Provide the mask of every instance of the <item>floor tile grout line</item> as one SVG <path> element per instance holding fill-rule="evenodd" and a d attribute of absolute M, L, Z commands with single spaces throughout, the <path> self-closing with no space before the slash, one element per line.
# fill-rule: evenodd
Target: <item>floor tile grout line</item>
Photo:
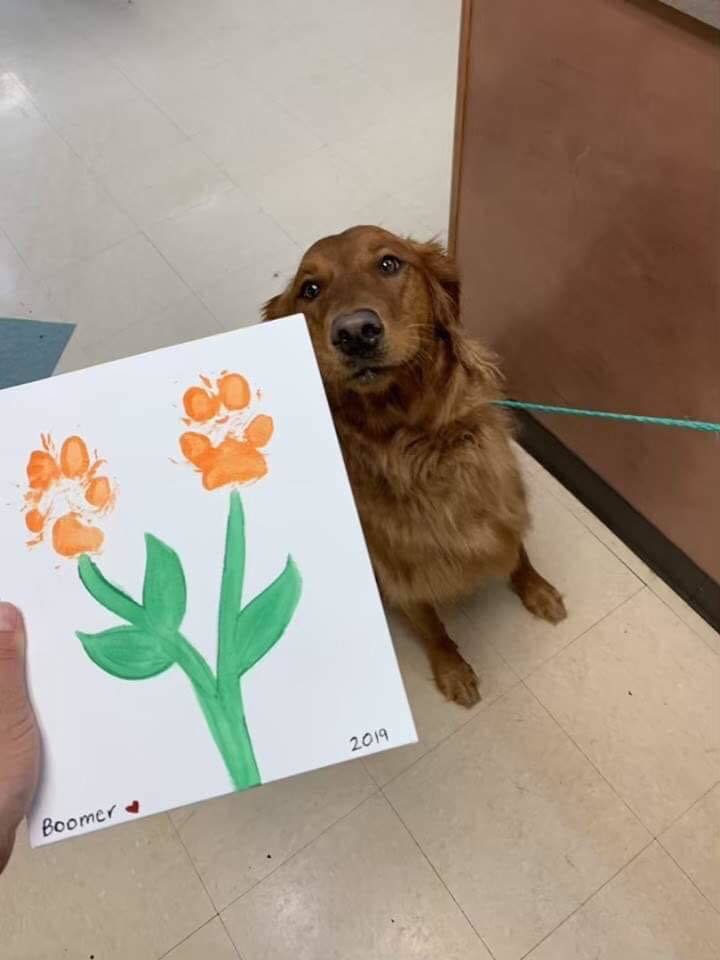
<path fill-rule="evenodd" d="M 522 681 L 522 677 L 504 656 L 500 648 L 493 641 L 490 637 L 487 641 L 495 653 L 499 656 L 503 663 L 518 681 Z M 477 626 L 476 620 L 471 617 L 464 604 L 461 604 L 458 609 L 461 616 L 465 619 L 469 626 L 473 627 Z"/>
<path fill-rule="evenodd" d="M 220 911 L 217 907 L 213 898 L 194 860 L 183 839 L 179 829 L 170 816 L 166 814 L 179 842 L 184 850 L 187 859 L 205 891 L 207 897 L 215 912 L 213 916 L 207 921 L 168 951 L 168 954 L 186 940 L 193 936 L 201 929 L 216 918 L 220 920 L 220 922 L 238 957 L 238 960 L 244 960 L 236 944 L 224 922 Z M 158 960 L 163 960 L 167 955 L 166 953 Z"/>
<path fill-rule="evenodd" d="M 545 492 L 549 494 L 556 502 L 567 510 L 583 527 L 589 533 L 621 563 L 625 566 L 627 570 L 641 582 L 648 586 L 648 582 L 635 570 L 608 544 L 583 520 L 582 516 L 576 514 L 572 508 L 553 488 L 553 484 L 544 482 L 547 475 L 558 484 L 568 495 L 572 497 L 600 523 L 604 526 L 607 526 L 567 488 L 562 485 L 548 470 L 540 465 L 538 461 L 534 461 L 540 469 L 536 470 L 535 476 Z M 636 554 L 624 542 L 620 537 L 607 527 L 608 531 L 627 547 L 628 551 L 647 567 L 650 574 L 654 575 L 654 571 Z"/>
<path fill-rule="evenodd" d="M 157 100 L 133 79 L 124 69 L 113 62 L 114 68 L 137 90 L 139 94 L 159 112 L 182 136 L 182 143 L 191 143 L 201 154 L 215 170 L 219 174 L 227 180 L 228 186 L 226 190 L 219 191 L 216 195 L 236 189 L 241 189 L 234 179 L 205 151 L 192 134 L 188 133 Z M 192 204 L 169 216 L 160 218 L 149 224 L 142 224 L 138 222 L 130 211 L 122 207 L 118 200 L 114 200 L 123 211 L 137 227 L 152 242 L 146 231 L 152 227 L 170 220 L 176 219 L 193 210 L 210 202 L 214 198 L 207 198 Z M 241 190 L 246 199 L 248 195 Z M 228 62 L 227 59 L 220 62 Z"/>
<path fill-rule="evenodd" d="M 194 936 L 200 931 L 210 924 L 220 916 L 216 913 L 204 922 L 201 925 L 178 941 L 166 951 L 156 958 L 156 960 L 164 960 L 175 950 Z"/>
<path fill-rule="evenodd" d="M 659 842 L 662 835 L 698 803 L 719 784 L 720 780 L 715 782 L 686 808 L 675 816 L 672 821 L 656 834 L 647 826 L 640 815 L 618 791 L 610 780 L 606 777 L 571 734 L 527 682 L 547 664 L 588 633 L 593 627 L 583 633 L 579 637 L 548 660 L 521 681 L 525 687 L 583 755 L 628 809 L 639 821 L 644 828 Z M 634 599 L 643 591 L 653 592 L 648 585 L 644 585 L 641 589 L 626 599 L 593 626 L 597 626 Z M 667 608 L 672 612 L 672 608 Z"/>
<path fill-rule="evenodd" d="M 666 826 L 660 832 L 657 837 L 658 840 L 674 826 L 696 806 L 700 803 L 715 789 L 720 786 L 720 779 L 718 779 L 694 801 L 680 813 Z"/>
<path fill-rule="evenodd" d="M 114 199 L 108 192 L 104 185 L 87 166 L 80 156 L 76 154 L 76 159 L 84 166 L 84 171 L 95 184 L 108 201 L 121 213 L 127 217 L 134 228 L 134 232 L 130 233 L 91 253 L 71 258 L 68 262 L 61 266 L 47 272 L 38 272 L 31 267 L 21 252 L 3 224 L 13 214 L 0 215 L 0 231 L 6 237 L 27 270 L 31 278 L 49 299 L 52 306 L 59 310 L 55 302 L 50 285 L 50 281 L 64 272 L 84 263 L 88 263 L 95 258 L 104 254 L 125 242 L 133 239 L 141 234 L 141 230 L 129 215 Z M 62 138 L 58 131 L 52 128 L 72 152 L 72 147 Z"/>
<path fill-rule="evenodd" d="M 194 300 L 199 307 L 211 317 L 218 327 L 216 331 L 199 337 L 195 337 L 188 341 L 176 341 L 174 345 L 178 345 L 195 340 L 230 332 L 223 327 L 218 319 L 195 291 L 191 290 L 179 299 L 154 309 L 140 317 L 109 332 L 85 342 L 81 345 L 84 351 L 93 350 L 113 338 L 128 333 L 133 328 L 150 323 L 166 312 L 178 307 L 190 300 Z M 94 361 L 92 366 L 108 363 L 127 358 L 128 357 L 115 357 L 107 360 Z M 141 351 L 145 353 L 164 348 L 160 347 Z M 130 357 L 138 355 L 130 353 Z"/>
<path fill-rule="evenodd" d="M 542 467 L 535 474 L 543 489 L 571 514 L 593 537 L 615 556 L 618 561 L 646 587 L 682 622 L 715 654 L 719 655 L 717 651 L 709 642 L 692 624 L 685 621 L 653 587 L 654 579 L 658 578 L 664 583 L 666 582 L 658 574 L 625 544 L 621 537 L 608 528 L 609 532 L 618 538 L 627 548 L 649 571 L 651 578 L 646 580 L 628 564 L 626 560 L 609 545 L 602 540 L 594 530 L 584 522 L 581 516 L 575 514 L 571 507 L 552 489 L 552 485 L 545 483 L 543 475 L 546 471 Z M 671 591 L 682 600 L 683 599 L 671 586 L 666 584 Z M 570 491 L 563 487 L 570 496 L 574 496 Z M 589 511 L 601 524 L 603 522 Z M 577 501 L 583 506 L 582 501 Z"/>
<path fill-rule="evenodd" d="M 590 894 L 551 930 L 539 940 L 518 959 L 520 960 L 528 960 L 531 954 L 557 931 L 574 917 L 577 913 L 606 887 L 611 883 L 635 861 L 657 842 L 655 838 L 651 838 L 644 846 L 623 865 L 619 868 L 609 877 L 595 890 Z"/>
<path fill-rule="evenodd" d="M 209 161 L 215 164 L 218 169 L 247 197 L 253 196 L 245 191 L 245 185 L 236 178 L 223 163 L 215 161 L 199 141 L 198 138 L 202 136 L 202 132 L 197 132 L 188 136 Z M 296 124 L 302 124 L 302 119 L 290 111 L 275 98 L 263 95 L 264 101 L 276 108 L 286 118 Z M 318 135 L 320 145 L 304 156 L 312 156 L 324 149 L 330 147 L 330 143 Z M 269 217 L 270 215 L 262 206 L 261 208 Z"/>
<path fill-rule="evenodd" d="M 41 284 L 52 299 L 52 293 L 49 286 L 45 286 L 43 280 L 49 281 L 65 272 L 82 264 L 86 264 L 96 258 L 105 254 L 126 242 L 136 239 L 141 236 L 141 231 L 136 228 L 135 232 L 113 242 L 104 248 L 93 253 L 74 258 L 63 266 L 46 274 L 40 275 L 33 272 L 34 278 Z"/>
<path fill-rule="evenodd" d="M 142 235 L 147 239 L 175 274 L 192 292 L 197 293 L 167 259 L 149 235 L 148 230 L 158 224 L 177 219 L 187 213 L 212 201 L 211 197 L 191 205 L 176 213 L 145 225 L 139 223 L 133 214 L 120 202 L 116 199 L 92 164 L 83 157 L 63 135 L 61 130 L 33 98 L 31 92 L 21 83 L 29 98 L 50 128 L 66 146 L 80 164 L 84 171 L 98 187 L 107 200 L 126 216 L 135 229 L 135 233 L 116 241 L 104 248 L 86 256 L 75 258 L 63 267 L 47 274 L 48 279 L 79 263 L 87 262 L 135 236 Z M 253 200 L 245 191 L 202 150 L 190 135 L 150 96 L 140 87 L 121 69 L 113 62 L 113 67 L 132 87 L 164 116 L 185 138 L 184 142 L 192 142 L 218 172 L 228 180 L 228 188 L 220 193 L 231 192 L 233 188 L 238 190 L 245 199 Z M 273 222 L 290 241 L 295 242 L 275 219 L 271 217 Z M 51 291 L 41 282 L 41 287 L 52 300 Z M 37 273 L 29 270 L 33 279 L 38 280 Z M 14 243 L 8 236 L 17 253 L 21 256 Z M 263 209 L 257 204 L 258 209 Z"/>
<path fill-rule="evenodd" d="M 720 657 L 720 652 L 713 647 L 710 643 L 692 624 L 687 622 L 667 601 L 661 594 L 657 593 L 651 584 L 647 584 L 648 588 L 658 600 L 698 638 L 708 647 L 713 654 Z M 665 584 L 684 603 L 686 603 L 679 594 L 675 593 L 669 585 Z M 690 605 L 686 604 L 693 613 L 696 613 Z M 656 574 L 655 576 L 664 583 L 666 582 Z M 700 617 L 700 613 L 695 615 Z"/>
<path fill-rule="evenodd" d="M 648 839 L 641 849 L 620 867 L 612 876 L 605 881 L 567 916 L 556 925 L 543 939 L 543 940 L 569 919 L 572 915 L 619 873 L 623 870 L 638 856 L 654 842 L 658 839 L 646 826 L 639 816 L 629 805 L 625 799 L 618 794 L 614 786 L 613 786 L 579 746 L 551 712 L 539 699 L 535 693 L 528 687 L 524 680 L 519 681 L 493 701 L 493 704 L 497 703 L 520 686 L 523 686 L 532 697 L 537 701 L 541 708 L 559 728 L 566 738 L 574 745 L 604 782 L 606 783 L 612 792 L 628 810 L 633 817 L 647 834 Z M 381 791 L 390 804 L 395 809 L 391 801 L 385 792 L 385 788 L 405 773 L 431 753 L 435 751 L 441 744 L 438 744 L 417 760 L 409 767 L 382 787 Z M 472 721 L 479 719 L 482 715 L 483 711 L 479 711 L 462 727 L 455 731 L 447 738 L 442 743 L 446 742 L 457 734 Z M 416 842 L 418 842 L 407 825 L 402 821 L 402 817 L 398 814 L 403 824 Z M 541 939 L 530 949 L 535 949 L 542 941 Z M 452 897 L 452 893 L 444 882 L 440 876 L 441 881 L 448 890 Z M 528 951 L 520 960 L 524 960 L 530 951 Z M 426 854 L 422 850 L 424 856 L 429 860 Z M 630 598 L 623 602 L 629 602 Z M 429 861 L 434 869 L 434 865 Z"/>
<path fill-rule="evenodd" d="M 139 234 L 147 240 L 173 272 L 181 281 L 196 297 L 200 298 L 200 294 L 179 272 L 161 250 L 150 235 L 148 231 L 153 227 L 180 219 L 190 212 L 198 209 L 213 202 L 214 198 L 206 199 L 171 216 L 139 228 Z M 297 243 L 287 232 L 263 207 L 256 203 L 254 208 L 269 219 L 298 251 L 298 262 L 302 254 Z M 216 196 L 223 196 L 236 190 L 245 200 L 252 201 L 251 197 L 230 181 L 234 185 L 228 190 L 223 191 Z M 221 281 L 235 271 L 236 267 L 230 267 L 220 276 L 204 287 L 206 289 Z M 247 269 L 252 269 L 250 264 Z"/>
<path fill-rule="evenodd" d="M 483 945 L 492 959 L 495 960 L 495 955 L 487 943 L 456 898 L 449 886 L 444 880 L 436 867 L 398 811 L 390 799 L 383 790 L 382 795 L 409 836 L 421 855 L 456 906 L 458 910 L 465 919 L 471 929 Z"/>
<path fill-rule="evenodd" d="M 688 870 L 683 867 L 662 840 L 674 826 L 704 800 L 714 790 L 720 786 L 720 779 L 714 783 L 684 810 L 675 817 L 656 837 L 657 842 L 673 861 L 689 881 L 716 912 L 720 914 L 720 908 L 716 907 L 715 905 L 696 882 Z"/>
<path fill-rule="evenodd" d="M 231 907 L 242 900 L 257 888 L 263 884 L 279 870 L 284 867 L 320 839 L 324 835 L 357 811 L 365 804 L 382 793 L 381 789 L 375 786 L 373 781 L 373 788 L 371 792 L 344 814 L 326 826 L 322 830 L 283 860 L 277 862 L 269 872 L 255 882 L 243 892 L 223 906 L 219 913 L 223 913 Z M 210 901 L 214 903 L 212 897 Z"/>
<path fill-rule="evenodd" d="M 140 222 L 123 202 L 115 198 L 109 187 L 105 187 L 113 202 L 135 226 L 137 231 L 149 237 L 147 231 L 160 225 L 179 218 L 205 205 L 210 203 L 223 194 L 232 192 L 236 187 L 226 176 L 227 184 L 215 191 L 212 195 L 191 203 L 165 216 L 160 217 L 150 222 Z M 93 173 L 99 182 L 103 183 L 101 175 Z"/>
<path fill-rule="evenodd" d="M 518 673 L 517 669 L 505 658 L 499 646 L 491 638 L 487 641 L 512 673 L 523 683 L 551 662 L 557 657 L 619 610 L 627 603 L 636 597 L 645 589 L 651 589 L 639 580 L 639 587 L 628 596 L 619 601 L 614 607 L 606 612 L 589 626 L 584 629 L 576 636 L 534 667 L 529 673 L 524 674 Z M 462 607 L 458 609 L 472 627 L 475 624 L 469 613 Z"/>
<path fill-rule="evenodd" d="M 715 905 L 696 882 L 693 877 L 679 862 L 670 850 L 664 844 L 660 835 L 656 839 L 658 844 L 697 892 L 707 903 L 714 912 L 720 915 L 720 908 L 716 907 Z"/>
<path fill-rule="evenodd" d="M 600 543 L 608 550 L 642 583 L 682 622 L 701 640 L 706 644 L 712 652 L 718 655 L 718 651 L 714 649 L 706 639 L 693 626 L 682 618 L 653 587 L 654 579 L 658 578 L 664 583 L 666 582 L 658 574 L 625 544 L 628 550 L 642 563 L 646 566 L 651 576 L 651 580 L 646 580 L 635 570 L 608 544 L 603 541 L 593 529 L 585 523 L 581 516 L 576 515 L 571 507 L 552 489 L 552 485 L 545 483 L 543 473 L 549 473 L 541 466 L 535 475 L 545 491 L 554 498 L 556 502 L 562 506 Z M 672 592 L 682 600 L 680 596 L 671 586 L 667 585 Z M 615 536 L 623 543 L 622 538 L 607 528 L 611 534 Z M 562 487 L 570 496 L 574 496 L 567 488 Z M 585 507 L 601 524 L 603 522 Z M 580 505 L 584 506 L 579 500 Z"/>
<path fill-rule="evenodd" d="M 498 703 L 521 685 L 522 681 L 519 677 L 515 682 L 492 698 L 481 701 L 482 705 L 456 728 L 434 744 L 402 770 L 395 774 L 390 779 L 377 786 L 382 793 L 388 787 L 412 769 L 423 760 L 432 754 L 476 720 L 488 709 Z"/>
<path fill-rule="evenodd" d="M 631 815 L 651 838 L 655 840 L 657 836 L 645 823 L 639 814 L 619 792 L 615 786 L 601 770 L 554 714 L 533 690 L 523 680 L 523 686 L 543 710 L 557 726 L 568 740 L 582 755 L 615 796 L 625 807 Z"/>
<path fill-rule="evenodd" d="M 528 673 L 521 676 L 521 681 L 524 683 L 538 673 L 562 654 L 569 650 L 569 648 L 582 639 L 612 616 L 618 612 L 627 604 L 636 598 L 644 591 L 650 589 L 645 585 L 641 581 L 639 587 L 609 610 L 590 626 L 585 629 L 574 638 L 536 666 Z"/>
<path fill-rule="evenodd" d="M 294 245 L 299 247 L 296 240 L 288 233 L 282 224 L 278 222 L 252 194 L 245 189 L 244 185 L 238 182 L 221 164 L 214 160 L 198 141 L 199 133 L 190 133 L 176 121 L 158 101 L 120 67 L 117 63 L 113 62 L 114 68 L 118 70 L 133 87 L 137 90 L 177 128 L 187 140 L 192 143 L 212 165 L 219 174 L 223 175 L 249 202 L 254 202 L 258 210 L 262 211 L 281 231 Z M 272 96 L 262 95 L 266 102 L 273 105 L 286 117 L 296 123 L 302 124 L 303 119 L 289 110 L 278 100 Z M 226 63 L 230 64 L 234 62 L 232 57 L 228 56 L 215 63 L 209 69 L 216 69 Z M 321 145 L 318 150 L 329 148 L 330 144 L 326 142 L 324 138 L 318 137 Z M 126 215 L 131 216 L 126 210 Z M 194 209 L 194 206 L 186 209 Z"/>
<path fill-rule="evenodd" d="M 32 270 L 15 243 L 3 225 L 4 217 L 0 214 L 0 235 L 5 238 L 24 268 L 27 272 L 32 282 L 37 284 L 46 297 L 50 296 L 49 292 L 44 284 L 40 283 L 36 273 Z"/>
<path fill-rule="evenodd" d="M 201 874 L 181 835 L 179 830 L 169 813 L 165 813 L 169 822 L 184 852 L 186 857 L 197 877 L 216 915 L 218 915 L 219 911 Z"/>
<path fill-rule="evenodd" d="M 35 100 L 31 92 L 21 81 L 21 85 L 26 92 L 29 98 L 48 126 L 64 144 L 80 165 L 83 171 L 99 189 L 106 199 L 129 219 L 137 231 L 141 229 L 129 212 L 117 202 L 102 179 L 93 167 L 92 163 L 84 158 L 67 139 L 64 135 L 62 125 L 58 125 L 42 108 L 40 104 Z M 102 250 L 96 252 L 85 257 L 74 258 L 71 263 L 81 262 L 101 253 L 124 241 L 120 240 L 115 242 Z M 58 273 L 64 268 L 52 272 L 48 276 Z M 134 86 L 128 77 L 118 71 Z"/>
<path fill-rule="evenodd" d="M 193 138 L 181 126 L 150 93 L 146 90 L 130 75 L 126 71 L 114 58 L 110 58 L 113 67 L 138 93 L 140 97 L 144 99 L 154 107 L 180 133 L 186 142 Z"/>
<path fill-rule="evenodd" d="M 238 960 L 244 960 L 244 957 L 235 941 L 230 932 L 223 918 L 221 913 L 219 913 L 218 918 L 237 956 Z"/>

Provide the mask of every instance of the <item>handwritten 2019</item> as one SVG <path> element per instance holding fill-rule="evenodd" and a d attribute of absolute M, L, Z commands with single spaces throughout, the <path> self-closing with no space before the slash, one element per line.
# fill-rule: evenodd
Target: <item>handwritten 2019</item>
<path fill-rule="evenodd" d="M 363 735 L 350 737 L 351 752 L 356 752 L 369 748 L 374 745 L 379 745 L 382 741 L 389 743 L 389 737 L 387 729 L 381 728 L 374 731 L 366 731 Z"/>

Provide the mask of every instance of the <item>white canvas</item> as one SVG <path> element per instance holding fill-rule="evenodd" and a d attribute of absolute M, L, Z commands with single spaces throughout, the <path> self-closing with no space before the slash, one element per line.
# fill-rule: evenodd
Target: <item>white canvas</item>
<path fill-rule="evenodd" d="M 415 731 L 304 319 L 292 317 L 0 392 L 0 542 L 2 546 L 1 595 L 23 609 L 29 633 L 29 679 L 44 741 L 43 777 L 29 824 L 32 845 L 51 842 L 228 792 L 246 784 L 248 740 L 258 779 L 263 783 L 415 741 Z M 147 549 L 152 570 L 145 607 L 125 606 L 137 621 L 130 632 L 106 634 L 127 621 L 103 603 L 118 604 L 114 586 L 142 604 Z M 219 615 L 228 514 L 233 513 L 233 559 L 222 624 Z M 194 682 L 178 663 L 179 632 L 194 650 Z M 217 452 L 229 434 L 245 445 L 229 469 Z M 238 588 L 237 544 L 243 542 L 246 555 L 242 596 L 230 602 Z M 216 679 L 219 629 L 225 639 L 221 683 Z M 177 558 L 184 573 L 186 604 L 184 608 Z M 251 389 L 246 406 L 243 382 L 227 373 L 240 375 Z M 243 714 L 248 734 L 237 737 Z M 198 653 L 209 665 L 197 673 Z M 193 683 L 202 685 L 205 709 Z M 262 594 L 281 574 L 280 585 Z M 265 596 L 246 614 L 251 600 Z"/>

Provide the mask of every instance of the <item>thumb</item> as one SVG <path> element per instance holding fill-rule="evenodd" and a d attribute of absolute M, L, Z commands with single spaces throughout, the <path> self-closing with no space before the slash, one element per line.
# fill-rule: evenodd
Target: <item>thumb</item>
<path fill-rule="evenodd" d="M 28 696 L 25 668 L 25 631 L 22 617 L 15 607 L 7 603 L 0 603 L 0 873 L 10 857 L 17 825 L 28 812 L 38 777 L 39 757 L 39 736 L 33 710 Z"/>
<path fill-rule="evenodd" d="M 19 611 L 12 604 L 0 602 L 0 735 L 8 732 L 7 727 L 16 723 L 20 714 L 30 710 L 27 693 L 25 667 L 25 633 L 23 620 Z"/>
<path fill-rule="evenodd" d="M 19 611 L 10 604 L 0 602 L 0 818 L 2 814 L 2 807 L 13 793 L 24 807 L 29 803 L 37 780 L 39 763 L 39 735 L 33 708 L 29 698 L 26 681 L 25 658 L 26 639 L 23 618 Z"/>

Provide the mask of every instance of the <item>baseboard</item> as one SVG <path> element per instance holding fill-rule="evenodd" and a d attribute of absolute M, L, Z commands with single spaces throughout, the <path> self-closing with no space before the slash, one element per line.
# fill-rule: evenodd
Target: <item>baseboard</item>
<path fill-rule="evenodd" d="M 720 585 L 707 574 L 551 432 L 529 414 L 519 411 L 515 414 L 519 426 L 518 440 L 527 452 L 552 474 L 583 503 L 657 574 L 714 628 L 720 632 Z"/>

